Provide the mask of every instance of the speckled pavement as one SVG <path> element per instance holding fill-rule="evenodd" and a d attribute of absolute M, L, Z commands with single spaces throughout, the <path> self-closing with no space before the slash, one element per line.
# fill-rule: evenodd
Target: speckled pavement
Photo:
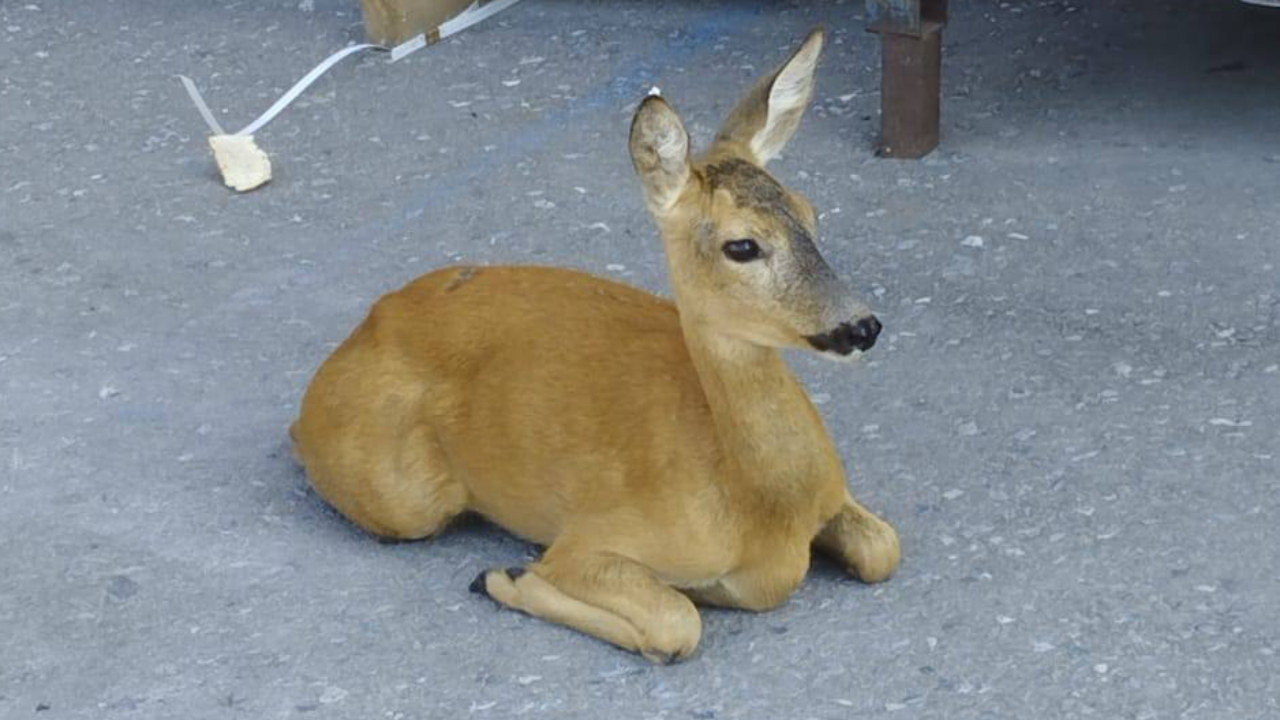
<path fill-rule="evenodd" d="M 227 126 L 242 126 L 326 54 L 361 36 L 356 0 L 5 0 L 0 3 L 0 718 L 576 718 L 1260 719 L 1280 717 L 1280 472 L 1280 11 L 1233 2 L 954 2 L 946 40 L 943 148 L 923 162 L 880 161 L 871 153 L 878 105 L 878 41 L 863 32 L 860 2 L 678 2 L 527 0 L 476 28 L 392 66 L 373 56 L 344 63 L 257 137 L 276 165 L 272 184 L 242 197 L 219 185 L 202 124 L 174 75 L 191 75 Z M 894 581 L 868 588 L 820 561 L 791 602 L 766 615 L 707 610 L 701 651 L 684 664 L 662 668 L 579 634 L 497 608 L 466 590 L 480 569 L 519 562 L 535 549 L 477 521 L 430 543 L 383 546 L 355 530 L 312 494 L 288 454 L 284 435 L 309 376 L 380 294 L 448 262 L 573 265 L 662 292 L 665 265 L 624 149 L 633 104 L 658 83 L 703 143 L 743 89 L 819 22 L 832 31 L 815 106 L 774 171 L 823 211 L 820 247 L 871 299 L 887 330 L 866 363 L 849 366 L 793 357 L 828 421 L 859 497 L 899 527 L 906 559 Z"/>

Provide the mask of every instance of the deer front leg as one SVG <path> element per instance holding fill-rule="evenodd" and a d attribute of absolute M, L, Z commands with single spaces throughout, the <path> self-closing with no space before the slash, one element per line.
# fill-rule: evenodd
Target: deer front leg
<path fill-rule="evenodd" d="M 783 604 L 803 581 L 810 563 L 810 544 L 804 537 L 795 542 L 774 545 L 772 554 L 754 564 L 737 568 L 710 584 L 682 589 L 696 604 L 761 612 L 771 610 Z"/>
<path fill-rule="evenodd" d="M 474 591 L 485 594 L 501 604 L 553 622 L 571 627 L 642 655 L 653 662 L 664 663 L 684 659 L 694 652 L 701 637 L 701 618 L 693 604 L 687 597 L 659 580 L 644 566 L 619 556 L 587 551 L 574 552 L 553 545 L 540 561 L 525 568 L 491 570 L 481 574 L 471 586 Z"/>
<path fill-rule="evenodd" d="M 863 582 L 874 583 L 888 579 L 898 566 L 901 552 L 899 538 L 894 528 L 849 497 L 841 509 L 818 534 L 814 541 L 815 547 L 839 562 L 852 574 Z"/>

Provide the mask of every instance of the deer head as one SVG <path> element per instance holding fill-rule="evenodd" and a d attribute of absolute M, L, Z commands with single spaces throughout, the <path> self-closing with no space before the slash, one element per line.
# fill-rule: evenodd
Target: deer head
<path fill-rule="evenodd" d="M 813 93 L 815 71 L 825 37 L 818 29 L 774 72 L 761 79 L 734 108 L 707 153 L 695 159 L 691 155 L 689 137 L 677 112 L 661 96 L 651 95 L 637 109 L 630 135 L 630 153 L 642 184 L 646 203 L 662 232 L 678 306 L 685 328 L 769 347 L 797 347 L 845 357 L 871 348 L 882 326 L 869 309 L 835 273 L 816 248 L 817 215 L 809 200 L 783 186 L 764 166 L 779 153 L 794 134 Z"/>

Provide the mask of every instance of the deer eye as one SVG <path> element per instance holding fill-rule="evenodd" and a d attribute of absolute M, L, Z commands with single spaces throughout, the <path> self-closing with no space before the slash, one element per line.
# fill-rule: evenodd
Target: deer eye
<path fill-rule="evenodd" d="M 743 263 L 757 259 L 762 256 L 762 251 L 758 244 L 752 239 L 742 239 L 728 242 L 724 244 L 722 249 L 725 255 L 730 259 L 736 262 Z"/>

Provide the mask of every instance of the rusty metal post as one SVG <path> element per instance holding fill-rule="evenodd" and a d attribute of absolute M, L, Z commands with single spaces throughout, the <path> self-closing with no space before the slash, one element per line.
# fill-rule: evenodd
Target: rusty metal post
<path fill-rule="evenodd" d="M 918 37 L 894 34 L 882 34 L 882 54 L 881 137 L 878 151 L 881 156 L 900 158 L 920 158 L 935 149 L 939 143 L 940 123 L 940 82 L 941 32 L 934 32 Z"/>
<path fill-rule="evenodd" d="M 940 112 L 941 38 L 947 12 L 947 0 L 866 0 L 870 31 L 881 35 L 882 57 L 881 137 L 878 152 L 881 156 L 899 158 L 920 158 L 937 148 L 939 140 Z"/>

